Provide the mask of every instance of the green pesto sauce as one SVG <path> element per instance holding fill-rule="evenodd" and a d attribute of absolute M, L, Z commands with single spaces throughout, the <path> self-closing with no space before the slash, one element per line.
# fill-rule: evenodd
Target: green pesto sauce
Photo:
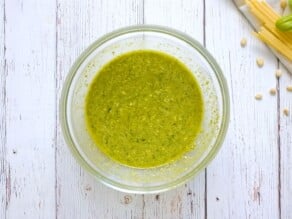
<path fill-rule="evenodd" d="M 196 80 L 190 71 L 179 61 L 175 58 L 163 53 L 149 50 L 141 50 L 139 51 L 129 52 L 114 59 L 108 63 L 100 70 L 90 86 L 87 94 L 85 106 L 85 115 L 87 128 L 91 137 L 100 150 L 113 160 L 125 165 L 140 168 L 148 168 L 162 165 L 174 161 L 178 159 L 187 152 L 193 149 L 196 136 L 200 130 L 203 114 L 203 101 L 200 88 Z"/>

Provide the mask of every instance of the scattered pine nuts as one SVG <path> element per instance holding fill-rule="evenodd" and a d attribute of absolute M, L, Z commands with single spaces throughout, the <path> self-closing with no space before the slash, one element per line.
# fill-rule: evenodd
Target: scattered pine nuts
<path fill-rule="evenodd" d="M 279 68 L 277 71 L 276 69 L 275 75 L 278 79 L 279 78 L 282 76 L 282 72 Z"/>
<path fill-rule="evenodd" d="M 274 96 L 274 94 L 275 96 L 277 92 L 275 88 L 271 88 L 270 90 L 270 94 Z"/>
<path fill-rule="evenodd" d="M 281 0 L 280 3 L 281 8 L 284 10 L 286 9 L 287 5 L 287 0 Z"/>
<path fill-rule="evenodd" d="M 242 38 L 240 43 L 241 45 L 241 47 L 245 47 L 247 43 L 247 42 L 246 38 Z"/>
<path fill-rule="evenodd" d="M 288 85 L 286 89 L 287 89 L 288 92 L 292 92 L 292 85 Z"/>
<path fill-rule="evenodd" d="M 258 58 L 257 57 L 256 62 L 258 66 L 259 68 L 260 66 L 260 68 L 264 66 L 264 60 L 262 58 Z"/>
<path fill-rule="evenodd" d="M 262 100 L 263 96 L 262 94 L 256 94 L 255 97 L 256 100 Z"/>
<path fill-rule="evenodd" d="M 283 113 L 285 116 L 289 116 L 289 112 L 290 113 L 288 108 L 284 108 Z"/>

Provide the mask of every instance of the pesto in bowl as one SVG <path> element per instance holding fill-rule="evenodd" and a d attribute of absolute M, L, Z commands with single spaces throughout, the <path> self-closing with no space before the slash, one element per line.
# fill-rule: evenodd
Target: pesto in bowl
<path fill-rule="evenodd" d="M 172 29 L 158 26 L 141 25 L 123 28 L 103 36 L 87 48 L 74 63 L 65 81 L 60 102 L 60 116 L 62 131 L 65 139 L 74 156 L 82 167 L 90 173 L 99 181 L 111 187 L 125 192 L 138 193 L 157 193 L 172 189 L 183 184 L 204 169 L 215 156 L 222 145 L 227 130 L 229 119 L 229 97 L 226 81 L 220 68 L 214 59 L 200 43 L 183 33 Z"/>
<path fill-rule="evenodd" d="M 97 147 L 112 159 L 125 165 L 138 168 L 147 168 L 159 166 L 175 161 L 195 147 L 195 138 L 200 130 L 203 117 L 203 101 L 200 86 L 188 68 L 177 59 L 161 52 L 146 50 L 137 50 L 117 57 L 105 65 L 97 74 L 90 86 L 86 99 L 85 113 L 87 128 Z"/>

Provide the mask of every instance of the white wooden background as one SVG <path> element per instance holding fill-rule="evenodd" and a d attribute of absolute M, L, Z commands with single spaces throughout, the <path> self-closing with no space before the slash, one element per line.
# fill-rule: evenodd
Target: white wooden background
<path fill-rule="evenodd" d="M 274 70 L 283 67 L 266 47 L 252 36 L 250 26 L 237 11 L 230 0 L 62 0 L 0 0 L 0 130 L 0 219 L 29 218 L 66 218 L 70 219 L 91 218 L 204 218 L 211 219 L 237 218 L 272 218 L 292 219 L 292 115 L 285 117 L 282 112 L 283 107 L 288 107 L 292 112 L 292 93 L 286 92 L 286 86 L 292 83 L 292 77 L 283 68 L 284 76 L 278 80 L 274 77 Z M 229 85 L 231 96 L 231 118 L 229 131 L 225 142 L 217 157 L 205 171 L 182 187 L 166 193 L 151 195 L 140 195 L 126 194 L 112 190 L 97 182 L 88 174 L 82 170 L 71 155 L 62 137 L 58 116 L 58 104 L 62 85 L 70 67 L 78 55 L 92 42 L 102 35 L 119 27 L 143 23 L 169 26 L 188 33 L 202 43 L 217 59 L 223 70 Z M 263 57 L 266 65 L 260 70 L 255 63 L 256 57 Z M 243 49 L 239 45 L 242 37 L 246 37 L 248 42 L 247 47 Z M 268 92 L 271 87 L 277 87 L 279 93 L 273 97 Z M 254 101 L 254 95 L 259 92 L 263 94 L 263 101 Z"/>

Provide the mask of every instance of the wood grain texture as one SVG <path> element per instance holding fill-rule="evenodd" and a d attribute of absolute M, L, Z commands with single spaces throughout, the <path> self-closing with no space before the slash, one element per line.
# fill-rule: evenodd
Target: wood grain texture
<path fill-rule="evenodd" d="M 57 100 L 59 100 L 61 89 L 64 79 L 77 56 L 91 43 L 104 34 L 117 28 L 124 26 L 137 24 L 143 22 L 143 2 L 139 0 L 133 0 L 125 1 L 121 0 L 99 1 L 89 0 L 85 1 L 73 0 L 59 0 L 58 6 L 57 25 L 57 87 L 58 93 Z M 58 129 L 57 138 L 57 152 L 56 156 L 57 178 L 57 218 L 64 218 L 142 218 L 142 196 L 121 193 L 108 188 L 100 184 L 96 180 L 81 169 L 72 156 L 64 142 L 60 129 Z"/>
<path fill-rule="evenodd" d="M 6 16 L 5 25 L 5 37 L 7 73 L 6 82 L 6 160 L 7 164 L 6 187 L 6 214 L 7 218 L 55 218 L 55 206 L 54 183 L 55 174 L 54 169 L 54 150 L 55 104 L 54 96 L 55 92 L 55 81 L 54 77 L 55 63 L 55 5 L 54 1 L 48 1 L 28 0 L 24 1 L 18 0 L 10 0 L 5 2 L 5 12 Z"/>
<path fill-rule="evenodd" d="M 276 80 L 272 72 L 277 68 L 277 60 L 264 45 L 257 41 L 251 34 L 251 29 L 236 10 L 231 1 L 220 1 L 206 0 L 206 43 L 207 48 L 215 57 L 221 66 L 229 84 L 231 100 L 231 117 L 228 135 L 221 151 L 212 164 L 208 167 L 207 184 L 207 212 L 208 218 L 227 218 L 279 218 L 278 197 L 278 157 L 277 134 L 277 98 L 269 95 L 269 89 L 276 86 Z M 256 60 L 260 56 L 266 61 L 264 67 L 260 69 L 256 65 Z M 240 41 L 243 37 L 247 38 L 247 47 L 243 49 L 240 46 Z M 256 101 L 254 97 L 256 93 L 263 93 L 263 101 Z"/>
<path fill-rule="evenodd" d="M 167 218 L 171 219 L 186 218 L 205 218 L 204 204 L 205 178 L 205 171 L 198 175 L 195 179 L 189 182 L 183 186 L 173 190 L 161 194 L 151 195 L 145 195 L 144 199 L 143 218 Z"/>
<path fill-rule="evenodd" d="M 281 219 L 288 219 L 292 218 L 292 210 L 291 206 L 292 202 L 291 198 L 292 196 L 292 131 L 291 133 L 292 127 L 292 92 L 287 92 L 287 86 L 292 85 L 292 75 L 288 73 L 284 67 L 280 64 L 280 68 L 283 72 L 283 76 L 279 80 L 279 95 L 280 99 L 279 103 L 280 107 L 279 118 L 280 124 L 279 128 L 280 134 L 279 138 L 280 148 L 279 147 L 280 153 L 280 157 L 281 159 L 279 171 L 280 171 L 280 183 L 281 181 L 280 188 L 281 200 L 280 204 L 281 210 Z M 287 116 L 282 112 L 286 107 L 290 112 L 288 116 Z"/>
<path fill-rule="evenodd" d="M 7 174 L 6 169 L 7 171 L 6 164 L 6 151 L 5 147 L 6 143 L 6 103 L 5 98 L 6 100 L 5 87 L 6 76 L 5 67 L 5 48 L 4 44 L 5 40 L 4 16 L 5 18 L 4 7 L 4 0 L 0 0 L 0 46 L 1 44 L 0 53 L 0 66 L 1 70 L 0 77 L 0 216 L 1 218 L 5 218 L 6 206 L 6 178 Z"/>
<path fill-rule="evenodd" d="M 288 219 L 292 218 L 291 204 L 292 200 L 292 93 L 287 92 L 286 87 L 292 84 L 292 78 L 280 64 L 283 74 L 278 82 L 273 75 L 279 64 L 276 59 L 265 46 L 251 35 L 252 30 L 248 24 L 232 5 L 231 0 L 216 1 L 212 0 L 83 0 L 42 0 L 0 0 L 0 64 L 1 68 L 0 81 L 0 219 L 37 218 L 146 218 L 217 218 L 255 218 Z M 207 170 L 185 185 L 172 191 L 151 195 L 140 195 L 126 194 L 110 189 L 98 182 L 77 164 L 64 141 L 60 129 L 58 110 L 61 90 L 65 77 L 76 58 L 88 45 L 102 35 L 119 27 L 142 23 L 163 25 L 183 31 L 204 44 L 217 60 L 227 78 L 231 100 L 231 117 L 229 131 L 225 142 L 217 157 L 210 165 Z M 261 69 L 256 66 L 256 60 L 259 56 L 265 59 L 265 65 Z M 272 97 L 268 91 L 274 87 L 278 87 L 278 94 Z M 263 101 L 256 101 L 253 96 L 257 93 L 263 93 Z M 240 41 L 243 37 L 247 38 L 247 45 L 244 49 L 240 47 Z M 284 107 L 291 111 L 289 117 L 283 114 Z"/>
<path fill-rule="evenodd" d="M 205 176 L 204 172 L 200 174 L 193 180 L 182 187 L 165 193 L 154 195 L 144 195 L 144 201 L 143 216 L 148 219 L 155 218 L 204 218 L 205 216 L 204 212 L 205 184 Z M 175 1 L 177 0 L 166 1 L 144 0 L 144 20 L 146 24 L 156 24 L 171 27 L 186 33 L 193 37 L 203 44 L 204 38 L 204 28 L 203 24 L 204 18 L 204 6 L 203 1 L 195 1 L 191 0 Z"/>

